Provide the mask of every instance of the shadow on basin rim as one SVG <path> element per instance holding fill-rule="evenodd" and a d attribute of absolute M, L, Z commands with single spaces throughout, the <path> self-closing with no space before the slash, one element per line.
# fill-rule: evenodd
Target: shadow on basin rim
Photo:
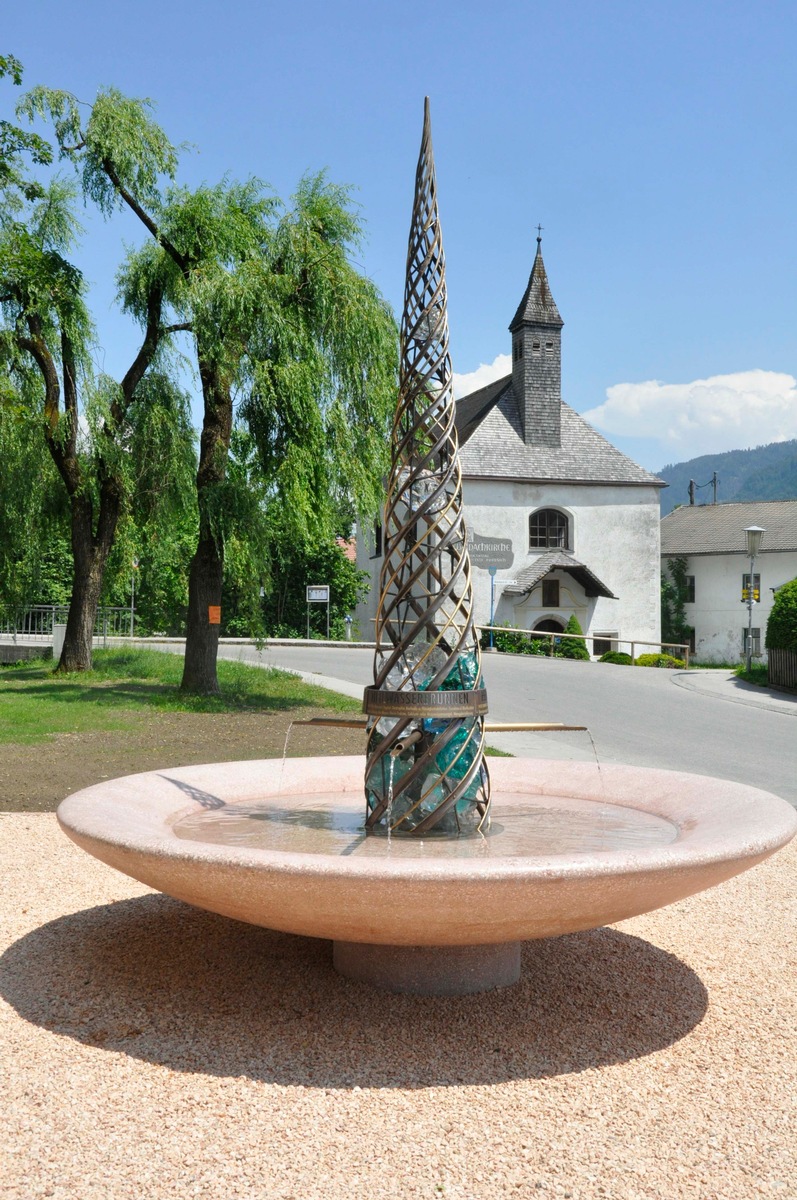
<path fill-rule="evenodd" d="M 643 940 L 609 928 L 524 944 L 522 981 L 514 987 L 473 997 L 426 998 L 377 992 L 336 976 L 331 965 L 331 943 L 243 925 L 156 894 L 87 909 L 49 922 L 16 941 L 0 959 L 0 992 L 25 1020 L 62 1035 L 180 1071 L 227 1077 L 242 1076 L 276 1084 L 332 1088 L 458 1086 L 550 1077 L 631 1060 L 658 1051 L 684 1037 L 700 1022 L 707 1008 L 707 992 L 697 975 L 676 957 Z"/>

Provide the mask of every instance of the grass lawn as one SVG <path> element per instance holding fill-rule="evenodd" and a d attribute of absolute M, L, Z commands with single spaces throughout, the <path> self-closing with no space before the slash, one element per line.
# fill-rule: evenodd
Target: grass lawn
<path fill-rule="evenodd" d="M 94 670 L 72 675 L 54 674 L 51 662 L 39 661 L 0 670 L 0 743 L 35 744 L 46 740 L 55 734 L 121 730 L 130 728 L 140 710 L 198 713 L 272 713 L 320 707 L 344 714 L 359 711 L 357 701 L 306 683 L 287 672 L 220 660 L 217 671 L 222 694 L 210 697 L 185 696 L 178 691 L 183 664 L 180 656 L 145 650 L 102 650 L 93 654 Z"/>

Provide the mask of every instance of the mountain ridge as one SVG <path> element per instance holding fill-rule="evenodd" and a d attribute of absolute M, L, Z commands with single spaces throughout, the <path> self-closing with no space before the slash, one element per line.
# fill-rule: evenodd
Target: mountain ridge
<path fill-rule="evenodd" d="M 676 505 L 689 505 L 689 484 L 692 479 L 697 484 L 695 502 L 700 504 L 711 503 L 713 499 L 712 477 L 715 470 L 718 477 L 717 502 L 722 503 L 762 500 L 786 500 L 797 499 L 797 438 L 788 441 L 768 443 L 750 449 L 703 455 L 675 464 L 669 464 L 655 473 L 670 486 L 660 491 L 661 516 L 667 515 Z"/>

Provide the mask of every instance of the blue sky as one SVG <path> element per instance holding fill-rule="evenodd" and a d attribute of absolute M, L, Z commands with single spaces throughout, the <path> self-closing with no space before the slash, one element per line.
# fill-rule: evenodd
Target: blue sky
<path fill-rule="evenodd" d="M 407 233 L 425 93 L 431 97 L 440 210 L 447 260 L 452 359 L 458 375 L 500 373 L 509 345 L 507 327 L 527 281 L 539 221 L 550 284 L 563 318 L 563 396 L 616 444 L 650 469 L 700 454 L 797 436 L 797 187 L 797 70 L 797 7 L 790 3 L 565 1 L 557 5 L 441 0 L 426 6 L 354 1 L 235 4 L 141 0 L 134 5 L 37 0 L 4 16 L 0 50 L 23 60 L 26 85 L 47 82 L 90 101 L 103 84 L 156 101 L 158 118 L 173 141 L 189 143 L 180 168 L 184 183 L 257 174 L 287 199 L 302 173 L 325 167 L 333 181 L 351 184 L 368 226 L 361 264 L 398 312 L 401 304 Z M 134 222 L 120 217 L 104 225 L 92 218 L 81 263 L 90 281 L 107 371 L 121 374 L 135 340 L 125 320 L 113 314 L 113 277 L 124 240 L 140 240 Z M 6 114 L 13 89 L 0 92 Z"/>

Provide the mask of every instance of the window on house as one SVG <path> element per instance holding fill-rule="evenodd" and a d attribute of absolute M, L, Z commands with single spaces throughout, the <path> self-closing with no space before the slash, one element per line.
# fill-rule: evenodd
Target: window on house
<path fill-rule="evenodd" d="M 383 531 L 381 522 L 375 520 L 374 525 L 374 549 L 372 557 L 381 557 L 383 552 Z"/>
<path fill-rule="evenodd" d="M 560 601 L 560 581 L 557 579 L 544 579 L 542 582 L 542 603 L 544 607 L 551 607 L 555 608 L 559 607 Z"/>
<path fill-rule="evenodd" d="M 553 341 L 546 341 L 546 348 L 547 350 L 551 350 L 555 347 Z"/>
<path fill-rule="evenodd" d="M 695 575 L 687 575 L 685 578 L 685 602 L 690 603 L 695 603 Z"/>
<path fill-rule="evenodd" d="M 753 574 L 753 600 L 756 602 L 760 601 L 760 574 Z M 742 587 L 742 599 L 746 601 L 749 597 L 750 573 L 743 574 Z"/>
<path fill-rule="evenodd" d="M 543 509 L 531 514 L 529 521 L 529 549 L 552 548 L 569 548 L 569 526 L 568 519 L 563 513 L 553 509 Z"/>
<path fill-rule="evenodd" d="M 532 349 L 535 351 L 539 351 L 541 347 L 540 341 L 535 339 L 532 343 Z"/>
<path fill-rule="evenodd" d="M 592 645 L 592 654 L 597 657 L 616 649 L 616 634 L 603 632 L 595 635 Z"/>
<path fill-rule="evenodd" d="M 761 645 L 760 628 L 754 626 L 751 631 L 751 656 L 760 656 L 761 652 Z M 742 645 L 743 655 L 747 656 L 748 628 L 743 626 L 742 635 Z"/>
<path fill-rule="evenodd" d="M 514 345 L 514 358 L 516 362 L 522 358 L 523 348 L 523 338 L 518 338 Z"/>
<path fill-rule="evenodd" d="M 688 639 L 690 654 L 694 654 L 696 651 L 696 632 L 695 628 L 689 628 L 688 633 Z"/>

